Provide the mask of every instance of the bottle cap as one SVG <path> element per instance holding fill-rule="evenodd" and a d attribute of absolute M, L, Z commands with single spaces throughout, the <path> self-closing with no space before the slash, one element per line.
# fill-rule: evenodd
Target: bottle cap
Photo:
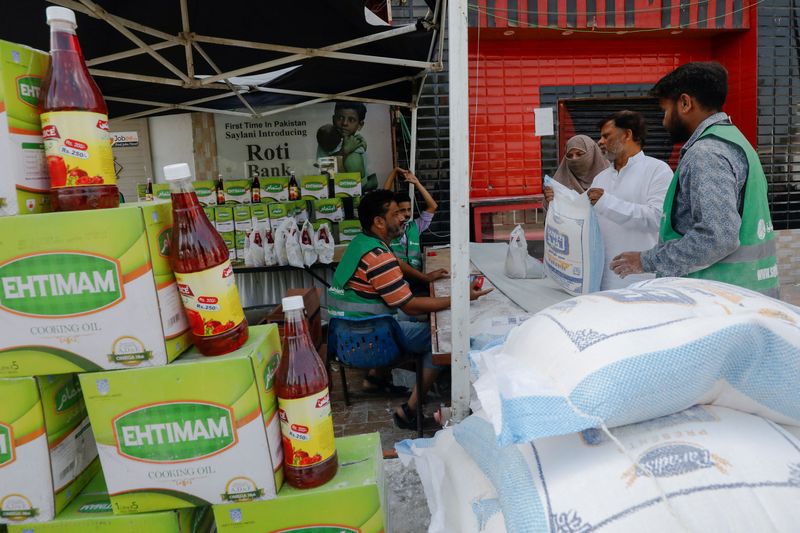
<path fill-rule="evenodd" d="M 187 163 L 176 163 L 178 164 L 166 165 L 163 169 L 165 178 L 168 182 L 172 181 L 176 181 L 188 178 L 191 178 L 191 172 Z"/>
<path fill-rule="evenodd" d="M 302 296 L 289 296 L 282 299 L 282 303 L 283 311 L 286 312 L 296 310 L 300 310 L 304 309 L 304 301 Z"/>
<path fill-rule="evenodd" d="M 70 23 L 77 27 L 76 19 L 74 11 L 70 10 L 70 9 L 58 6 L 51 6 L 46 8 L 46 15 L 47 23 L 49 24 L 54 21 L 62 21 Z"/>

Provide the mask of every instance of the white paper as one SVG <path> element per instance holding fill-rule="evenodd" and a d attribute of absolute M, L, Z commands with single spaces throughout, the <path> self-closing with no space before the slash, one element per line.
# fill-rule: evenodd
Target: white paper
<path fill-rule="evenodd" d="M 548 136 L 554 134 L 554 129 L 553 108 L 534 108 L 535 122 L 535 136 Z"/>

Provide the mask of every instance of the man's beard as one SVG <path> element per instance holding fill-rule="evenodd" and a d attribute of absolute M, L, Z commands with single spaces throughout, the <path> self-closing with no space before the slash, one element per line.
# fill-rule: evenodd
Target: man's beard
<path fill-rule="evenodd" d="M 680 121 L 674 114 L 666 128 L 673 143 L 685 143 L 691 136 L 693 132 L 689 131 L 685 124 Z"/>

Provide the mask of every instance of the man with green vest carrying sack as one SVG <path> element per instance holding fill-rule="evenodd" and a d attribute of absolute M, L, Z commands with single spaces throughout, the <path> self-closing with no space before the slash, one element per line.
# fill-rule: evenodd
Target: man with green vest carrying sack
<path fill-rule="evenodd" d="M 727 96 L 727 72 L 718 62 L 684 64 L 661 79 L 652 90 L 664 112 L 663 124 L 675 142 L 684 142 L 678 166 L 665 199 L 658 244 L 650 250 L 622 253 L 613 259 L 610 266 L 620 277 L 643 272 L 654 272 L 660 277 L 674 276 L 710 279 L 733 284 L 778 298 L 779 284 L 774 235 L 767 197 L 767 182 L 756 151 L 721 109 Z"/>
<path fill-rule="evenodd" d="M 395 197 L 399 207 L 405 219 L 405 228 L 403 234 L 391 242 L 390 246 L 396 257 L 400 260 L 401 269 L 406 280 L 410 283 L 415 294 L 428 294 L 430 282 L 438 278 L 439 271 L 427 274 L 422 273 L 423 261 L 420 237 L 430 226 L 438 205 L 432 196 L 412 172 L 396 167 L 389 175 L 384 185 L 385 189 L 394 190 L 396 183 L 399 189 Z M 425 208 L 416 219 L 412 219 L 412 202 L 408 191 L 407 184 L 413 184 L 415 189 L 419 191 L 425 203 Z M 399 177 L 403 178 L 405 182 L 400 182 Z"/>
<path fill-rule="evenodd" d="M 328 291 L 328 310 L 332 317 L 358 318 L 386 314 L 395 315 L 398 309 L 413 317 L 450 308 L 450 297 L 422 297 L 413 295 L 408 284 L 404 279 L 397 259 L 388 245 L 391 241 L 403 233 L 404 218 L 391 191 L 383 189 L 366 194 L 359 205 L 359 218 L 363 232 L 355 237 L 348 246 L 334 274 L 331 287 Z M 422 399 L 436 379 L 440 369 L 432 364 L 430 325 L 426 323 L 398 320 L 410 350 L 414 353 L 422 354 L 424 363 Z M 394 421 L 400 427 L 406 429 L 416 429 L 415 411 L 419 396 L 415 387 L 407 401 L 394 412 Z M 473 301 L 491 290 L 477 291 L 470 288 L 470 297 Z"/>

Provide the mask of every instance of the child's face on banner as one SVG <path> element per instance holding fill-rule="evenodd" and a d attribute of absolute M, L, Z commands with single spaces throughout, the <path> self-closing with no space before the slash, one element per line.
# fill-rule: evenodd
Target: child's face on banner
<path fill-rule="evenodd" d="M 358 132 L 363 125 L 363 123 L 359 121 L 358 112 L 352 109 L 338 109 L 333 116 L 333 123 L 340 132 L 345 136 L 351 136 Z"/>

